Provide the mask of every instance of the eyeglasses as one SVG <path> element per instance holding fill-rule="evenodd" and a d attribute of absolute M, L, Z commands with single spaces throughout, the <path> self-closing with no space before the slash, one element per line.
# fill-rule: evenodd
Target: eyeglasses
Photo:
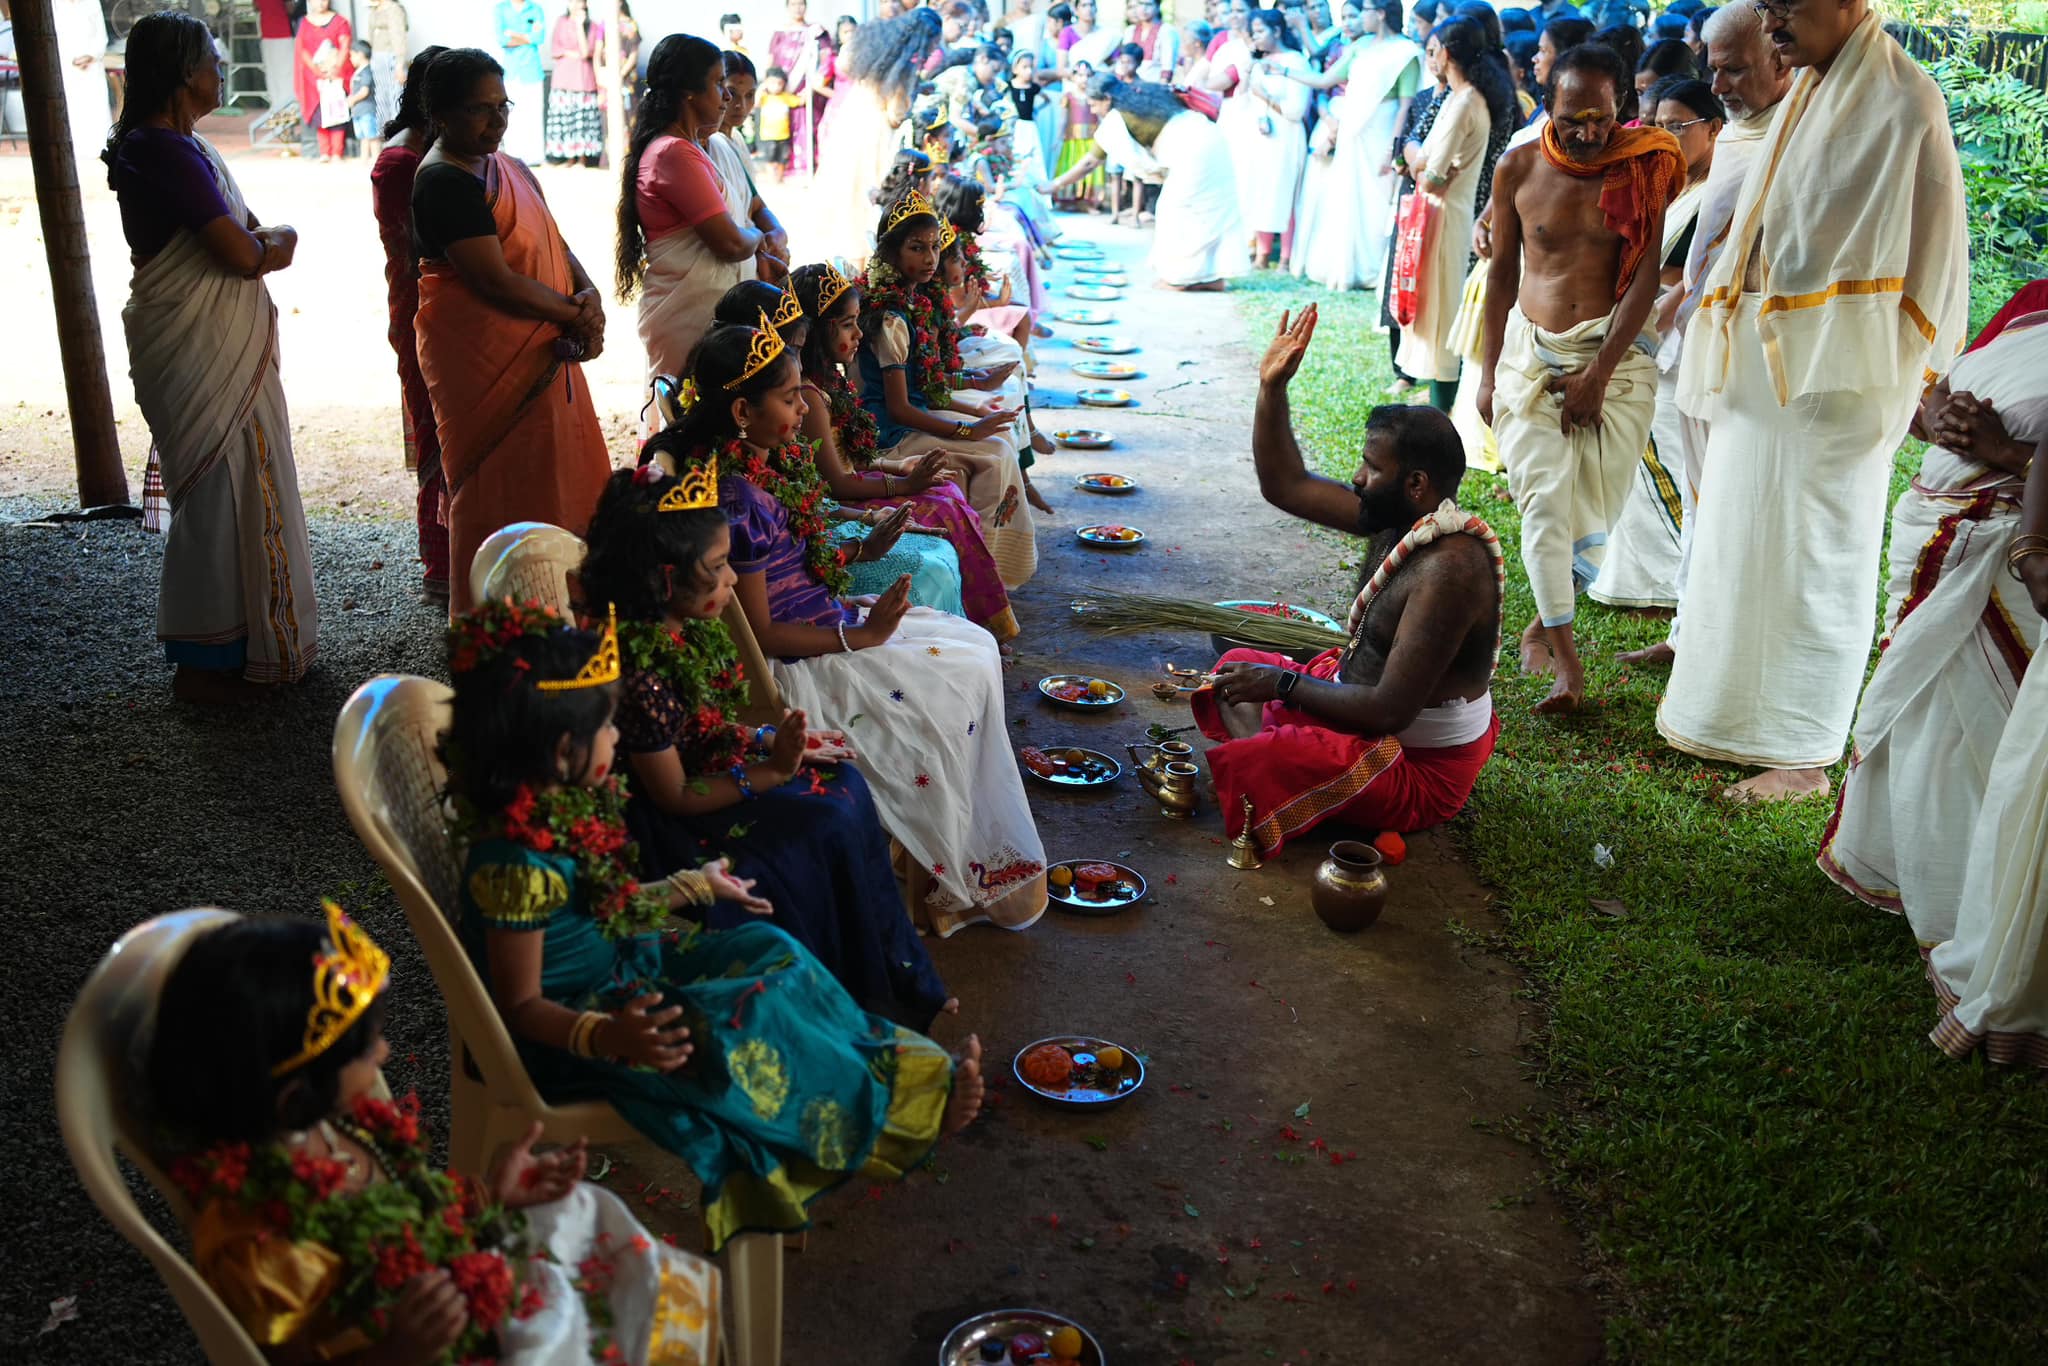
<path fill-rule="evenodd" d="M 1797 6 L 1799 0 L 1751 0 L 1751 7 L 1758 16 L 1775 18 L 1780 21 L 1786 21 Z"/>
<path fill-rule="evenodd" d="M 471 103 L 460 107 L 460 112 L 471 119 L 483 119 L 495 114 L 507 118 L 515 107 L 514 101 L 507 100 L 496 103 Z"/>
<path fill-rule="evenodd" d="M 1655 126 L 1675 136 L 1681 136 L 1688 128 L 1709 122 L 1709 119 L 1703 117 L 1677 122 L 1659 122 Z"/>

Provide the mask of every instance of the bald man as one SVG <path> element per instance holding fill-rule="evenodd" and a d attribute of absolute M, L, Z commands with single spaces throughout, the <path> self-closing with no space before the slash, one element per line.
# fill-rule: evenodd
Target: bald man
<path fill-rule="evenodd" d="M 1700 303 L 1699 285 L 1725 245 L 1736 201 L 1771 124 L 1772 116 L 1791 86 L 1792 70 L 1765 35 L 1760 14 L 1748 3 L 1736 3 L 1716 9 L 1706 22 L 1707 62 L 1713 93 L 1721 99 L 1729 117 L 1719 137 L 1677 297 L 1660 302 L 1660 308 L 1676 303 L 1672 335 L 1682 349 L 1684 329 Z M 1700 416 L 1686 412 L 1680 428 L 1682 458 L 1680 560 L 1675 582 L 1680 600 L 1666 642 L 1617 656 L 1625 664 L 1670 666 L 1675 654 L 1689 573 L 1697 497 L 1709 429 Z"/>
<path fill-rule="evenodd" d="M 1721 252 L 1700 282 L 1700 306 L 1688 323 L 1680 372 L 1680 407 L 1709 421 L 1679 649 L 1658 716 L 1659 731 L 1678 750 L 1765 771 L 1725 792 L 1735 800 L 1774 800 L 1826 793 L 1826 767 L 1840 760 L 1874 635 L 1877 577 L 1892 459 L 1926 382 L 1946 369 L 1960 349 L 1968 306 L 1966 214 L 1960 168 L 1941 90 L 1884 30 L 1866 0 L 1760 0 L 1766 38 L 1797 74 L 1743 181 Z"/>

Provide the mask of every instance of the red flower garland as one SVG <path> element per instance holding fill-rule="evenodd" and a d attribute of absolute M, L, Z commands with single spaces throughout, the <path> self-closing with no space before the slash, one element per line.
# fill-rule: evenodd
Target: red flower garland
<path fill-rule="evenodd" d="M 476 818 L 459 805 L 457 838 L 466 846 L 480 839 L 501 838 L 537 851 L 574 857 L 585 910 L 607 939 L 626 940 L 665 928 L 672 915 L 664 895 L 645 892 L 629 870 L 638 863 L 637 847 L 630 839 L 624 817 L 626 798 L 620 774 L 613 774 L 593 786 L 561 786 L 538 793 L 522 785 L 511 803 L 495 816 Z"/>
<path fill-rule="evenodd" d="M 965 271 L 965 284 L 979 290 L 987 298 L 993 300 L 1000 292 L 1000 288 L 992 287 L 993 275 L 983 258 L 977 240 L 962 231 L 959 240 Z"/>
<path fill-rule="evenodd" d="M 875 416 L 862 405 L 854 387 L 837 366 L 829 366 L 821 384 L 815 385 L 825 398 L 837 447 L 841 457 L 852 469 L 863 471 L 871 468 L 879 455 L 878 424 Z"/>
<path fill-rule="evenodd" d="M 919 288 L 930 293 L 938 320 L 939 351 L 941 363 L 948 377 L 948 403 L 953 388 L 961 386 L 965 365 L 960 353 L 960 344 L 965 331 L 957 318 L 946 290 L 934 282 Z"/>
<path fill-rule="evenodd" d="M 399 1102 L 361 1097 L 340 1125 L 378 1160 L 388 1179 L 345 1192 L 349 1168 L 337 1158 L 319 1158 L 275 1144 L 224 1143 L 173 1160 L 168 1175 L 198 1207 L 215 1201 L 257 1215 L 280 1237 L 320 1245 L 339 1256 L 347 1269 L 326 1308 L 340 1322 L 354 1324 L 381 1338 L 404 1287 L 417 1274 L 445 1266 L 466 1301 L 469 1322 L 448 1355 L 453 1361 L 486 1360 L 496 1356 L 495 1329 L 512 1310 L 517 1282 L 507 1257 L 523 1257 L 524 1217 L 481 1202 L 480 1189 L 433 1168 L 418 1124 L 419 1100 L 410 1094 Z M 539 1308 L 537 1287 L 527 1285 L 517 1310 L 525 1317 Z"/>
<path fill-rule="evenodd" d="M 951 377 L 958 369 L 957 339 L 953 345 L 950 365 L 943 347 L 945 325 L 950 321 L 949 310 L 933 300 L 930 286 L 910 287 L 897 272 L 884 268 L 872 268 L 855 281 L 861 292 L 864 335 L 873 335 L 869 316 L 890 310 L 905 315 L 910 335 L 908 361 L 915 388 L 923 394 L 930 408 L 950 406 L 952 389 Z"/>
<path fill-rule="evenodd" d="M 806 568 L 837 597 L 852 590 L 846 550 L 832 542 L 830 519 L 825 515 L 826 489 L 807 444 L 793 441 L 764 453 L 735 439 L 719 455 L 721 472 L 738 474 L 777 501 L 785 509 L 792 535 L 804 544 Z"/>

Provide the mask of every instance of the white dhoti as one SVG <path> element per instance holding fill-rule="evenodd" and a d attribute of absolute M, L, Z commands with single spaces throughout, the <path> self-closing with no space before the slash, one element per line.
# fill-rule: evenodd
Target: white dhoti
<path fill-rule="evenodd" d="M 1650 432 L 1621 511 L 1613 524 L 1598 578 L 1588 591 L 1595 600 L 1611 606 L 1634 608 L 1676 608 L 1685 500 L 1681 428 L 1684 421 L 1675 404 L 1676 370 L 1662 370 L 1658 376 L 1656 401 Z"/>
<path fill-rule="evenodd" d="M 804 710 L 813 725 L 845 731 L 858 752 L 883 824 L 919 871 L 911 885 L 925 888 L 919 915 L 941 937 L 984 919 L 1011 929 L 1025 929 L 1042 915 L 1047 905 L 1044 853 L 1006 734 L 1001 659 L 995 639 L 979 626 L 926 608 L 912 607 L 886 645 L 774 664 L 775 677 L 789 707 Z"/>
<path fill-rule="evenodd" d="M 504 82 L 508 98 L 512 105 L 501 150 L 531 165 L 539 165 L 545 160 L 545 84 L 541 82 L 523 82 L 507 77 Z"/>
<path fill-rule="evenodd" d="M 1918 394 L 1908 385 L 1894 391 L 1809 393 L 1778 405 L 1756 322 L 1762 296 L 1743 295 L 1730 339 L 1727 380 L 1714 410 L 1696 516 L 1694 563 L 1712 571 L 1688 583 L 1684 637 L 1658 717 L 1660 734 L 1679 750 L 1722 762 L 1791 769 L 1825 767 L 1840 759 L 1875 632 L 1874 592 L 1891 466 Z"/>
<path fill-rule="evenodd" d="M 1591 366 L 1605 341 L 1614 315 L 1590 319 L 1562 333 L 1547 332 L 1531 323 L 1517 306 L 1510 311 L 1496 371 L 1494 432 L 1523 517 L 1522 557 L 1543 626 L 1563 626 L 1575 619 L 1576 593 L 1599 576 L 1609 529 L 1625 501 L 1648 434 L 1655 398 L 1655 363 L 1641 346 L 1631 346 L 1607 384 L 1600 426 L 1565 434 L 1560 427 L 1561 400 L 1545 387 L 1555 377 Z"/>
<path fill-rule="evenodd" d="M 1928 973 L 1947 1012 L 1929 1037 L 1950 1056 L 1963 1057 L 1981 1047 L 1990 1061 L 2048 1067 L 2048 669 L 2032 669 L 2015 703 L 1993 761 L 1970 847 L 1954 937 L 1932 950 Z"/>
<path fill-rule="evenodd" d="M 1931 947 L 1954 935 L 1979 807 L 2006 722 L 2045 624 L 2007 570 L 2005 557 L 2018 530 L 2024 479 L 1935 445 L 1893 510 L 1883 648 L 1857 713 L 1850 767 L 1817 862 L 1832 879 L 1868 904 L 1904 913 L 1921 945 Z M 1950 388 L 1995 407 L 2011 435 L 2028 447 L 2048 435 L 2048 311 L 2017 319 L 1992 341 L 1962 356 L 1949 375 Z"/>

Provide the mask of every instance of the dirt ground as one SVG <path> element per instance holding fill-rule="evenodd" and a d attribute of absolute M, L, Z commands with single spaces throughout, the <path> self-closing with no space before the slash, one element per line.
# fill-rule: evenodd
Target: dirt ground
<path fill-rule="evenodd" d="M 1154 893 L 1144 906 L 1108 920 L 1051 914 L 1025 934 L 969 929 L 933 949 L 964 1009 L 957 1029 L 982 1035 L 997 1083 L 988 1116 L 902 1187 L 851 1188 L 824 1203 L 807 1249 L 788 1258 L 787 1360 L 925 1366 L 948 1327 L 977 1310 L 1028 1303 L 1087 1323 L 1119 1365 L 1423 1361 L 1579 1362 L 1600 1356 L 1600 1323 L 1572 1232 L 1531 1150 L 1501 1134 L 1545 1102 L 1525 1074 L 1521 1047 L 1538 1024 L 1511 968 L 1470 945 L 1495 926 L 1486 897 L 1438 835 L 1417 838 L 1381 923 L 1356 937 L 1330 933 L 1310 913 L 1306 887 L 1323 845 L 1314 839 L 1253 873 L 1230 870 L 1213 800 L 1187 822 L 1166 820 L 1128 777 L 1101 796 L 1031 793 L 1050 858 L 1111 855 L 1140 868 Z M 1084 415 L 1117 436 L 1112 452 L 1054 454 L 1035 473 L 1059 511 L 1040 521 L 1041 571 L 1017 602 L 1027 632 L 1006 675 L 1018 742 L 1078 742 L 1119 753 L 1152 723 L 1188 725 L 1187 710 L 1144 693 L 1162 663 L 1205 664 L 1208 645 L 1190 636 L 1101 638 L 1076 628 L 1066 604 L 1093 585 L 1213 597 L 1274 596 L 1333 609 L 1351 587 L 1343 551 L 1258 502 L 1248 455 L 1253 368 L 1230 300 L 1150 291 L 1137 234 L 1076 224 L 1135 272 L 1117 329 L 1144 343 L 1137 409 Z M 380 570 L 391 608 L 328 613 L 329 660 L 322 707 L 373 668 L 415 667 L 432 654 L 432 614 L 405 604 L 401 577 L 411 488 L 397 461 L 396 391 L 384 330 L 379 254 L 362 170 L 243 159 L 235 168 L 258 214 L 301 226 L 299 262 L 276 281 L 298 460 L 318 546 L 335 517 L 375 522 L 345 547 L 351 575 Z M 194 1360 L 165 1296 L 136 1258 L 69 1192 L 60 1197 L 65 1266 L 38 1268 L 7 1291 L 0 1340 L 47 1360 Z M 14 361 L 0 375 L 0 500 L 14 510 L 60 501 L 69 484 L 69 440 L 26 158 L 0 156 L 0 277 L 18 307 Z M 1050 1110 L 1007 1079 L 1009 1059 L 1026 1042 L 1061 1031 L 1105 1035 L 1149 1057 L 1146 1089 L 1100 1116 Z M 17 1111 L 30 1174 L 63 1187 L 46 1090 L 56 1025 L 85 957 L 23 1005 L 16 974 L 8 1013 L 35 1031 Z M 125 451 L 136 484 L 146 441 L 126 386 L 118 314 L 126 270 L 111 196 L 95 190 L 87 203 Z M 237 887 L 277 796 L 205 774 L 213 837 L 169 841 L 185 857 L 221 859 Z M 94 861 L 119 922 L 205 896 L 206 870 Z M 612 179 L 565 170 L 543 176 L 568 238 L 602 278 Z M 609 1184 L 639 1201 L 650 1226 L 688 1237 L 694 1221 L 682 1177 L 642 1154 L 623 1153 Z M 613 305 L 612 348 L 591 375 L 607 426 L 624 440 L 641 394 L 630 308 Z M 34 581 L 35 621 L 7 634 L 21 649 L 62 625 L 61 577 L 105 568 L 108 556 L 67 563 L 43 553 L 0 560 Z M 430 992 L 416 985 L 396 1002 L 394 1035 L 423 1092 L 446 1084 Z M 1056 669 L 1094 672 L 1126 684 L 1132 699 L 1104 717 L 1065 713 L 1035 695 L 1034 680 Z M 34 699 L 68 741 L 63 769 L 90 783 L 125 759 L 84 741 L 78 711 L 92 696 Z M 259 855 L 276 908 L 312 906 L 334 875 L 268 849 Z M 131 800 L 174 810 L 192 776 L 129 756 L 119 781 Z M 112 605 L 143 613 L 154 596 L 154 547 L 108 531 L 126 574 Z M 1072 530 L 1094 519 L 1141 525 L 1150 544 L 1116 556 L 1082 549 Z M 140 621 L 137 660 L 118 684 L 146 691 L 159 728 L 196 726 L 158 698 Z M 317 760 L 327 721 L 311 699 L 272 721 Z M 1071 347 L 1056 339 L 1040 353 L 1042 399 L 1072 392 Z M 1099 468 L 1136 476 L 1143 491 L 1114 500 L 1072 490 L 1074 475 Z M 63 857 L 34 862 L 19 891 L 32 898 L 79 868 Z M 292 814 L 335 844 L 333 795 L 321 791 Z M 48 1298 L 79 1293 L 81 1320 L 38 1339 Z M 185 763 L 206 762 L 207 744 L 176 738 Z M 1049 408 L 1043 426 L 1075 425 L 1083 415 Z M 18 792 L 5 806 L 20 817 L 35 807 Z"/>

